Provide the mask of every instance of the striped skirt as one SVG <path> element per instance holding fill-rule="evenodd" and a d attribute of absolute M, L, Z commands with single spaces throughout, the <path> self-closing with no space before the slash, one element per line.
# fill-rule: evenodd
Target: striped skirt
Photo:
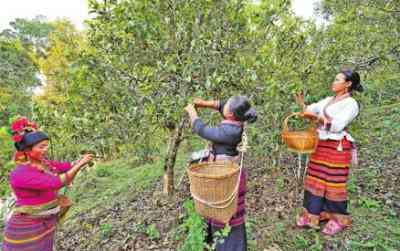
<path fill-rule="evenodd" d="M 349 225 L 351 221 L 347 211 L 347 189 L 346 185 L 349 173 L 349 168 L 351 161 L 351 157 L 352 143 L 345 138 L 341 141 L 329 140 L 320 140 L 317 147 L 316 151 L 310 156 L 305 183 L 304 201 L 303 205 L 305 214 L 312 218 L 318 217 L 318 220 L 335 219 L 345 225 Z"/>
<path fill-rule="evenodd" d="M 2 251 L 52 251 L 53 249 L 54 239 L 57 222 L 57 215 L 38 217 L 34 217 L 17 213 L 10 218 L 6 224 L 4 233 Z"/>

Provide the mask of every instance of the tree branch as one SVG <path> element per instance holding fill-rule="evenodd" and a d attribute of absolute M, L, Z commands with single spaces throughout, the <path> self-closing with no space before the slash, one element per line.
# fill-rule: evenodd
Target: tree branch
<path fill-rule="evenodd" d="M 387 56 L 393 54 L 397 52 L 397 48 L 398 50 L 400 48 L 400 44 L 398 45 L 397 45 L 392 48 L 385 53 L 367 58 L 361 61 L 362 60 L 358 61 L 357 60 L 353 61 L 349 60 L 350 63 L 356 66 L 356 68 L 365 68 L 369 67 L 373 65 Z"/>

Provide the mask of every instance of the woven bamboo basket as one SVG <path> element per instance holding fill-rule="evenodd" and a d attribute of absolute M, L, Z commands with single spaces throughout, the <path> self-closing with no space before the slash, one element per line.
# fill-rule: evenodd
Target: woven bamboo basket
<path fill-rule="evenodd" d="M 318 141 L 318 133 L 316 129 L 316 121 L 309 118 L 310 126 L 306 130 L 298 131 L 290 131 L 288 126 L 288 122 L 290 118 L 296 116 L 300 117 L 300 113 L 293 113 L 285 118 L 283 125 L 283 130 L 281 135 L 283 140 L 286 144 L 289 150 L 299 153 L 313 153 L 317 147 Z"/>
<path fill-rule="evenodd" d="M 228 223 L 237 210 L 237 205 L 239 181 L 240 169 L 238 165 L 231 161 L 217 161 L 215 162 L 204 162 L 191 165 L 187 170 L 190 184 L 190 190 L 195 203 L 195 208 L 198 214 L 204 217 L 215 219 L 224 223 Z"/>

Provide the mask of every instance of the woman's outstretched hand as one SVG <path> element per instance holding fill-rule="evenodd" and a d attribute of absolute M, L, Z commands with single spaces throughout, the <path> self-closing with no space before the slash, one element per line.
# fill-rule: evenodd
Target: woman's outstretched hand
<path fill-rule="evenodd" d="M 188 104 L 185 108 L 185 110 L 189 115 L 191 118 L 193 115 L 197 115 L 197 112 L 194 105 L 192 104 Z"/>
<path fill-rule="evenodd" d="M 90 153 L 89 154 L 85 154 L 77 161 L 77 165 L 81 166 L 81 167 L 87 164 L 93 160 L 94 155 Z"/>
<path fill-rule="evenodd" d="M 209 100 L 209 101 L 201 99 L 202 98 L 196 98 L 193 100 L 193 104 L 195 108 L 211 108 L 217 110 L 219 105 L 219 101 L 213 100 Z"/>
<path fill-rule="evenodd" d="M 192 126 L 194 121 L 198 116 L 197 112 L 194 105 L 195 104 L 188 104 L 185 108 L 185 110 L 188 114 L 190 118 L 190 119 Z"/>
<path fill-rule="evenodd" d="M 311 120 L 315 120 L 319 123 L 324 125 L 324 127 L 328 127 L 331 122 L 331 120 L 324 116 L 319 116 L 316 114 L 312 112 L 301 112 L 299 116 L 307 118 Z"/>
<path fill-rule="evenodd" d="M 79 159 L 78 160 L 73 162 L 74 163 L 71 169 L 69 170 L 65 173 L 68 185 L 69 184 L 70 184 L 75 177 L 77 173 L 81 170 L 82 170 L 82 167 L 89 163 L 93 159 L 94 155 L 91 153 L 85 153 L 87 154 L 83 154 L 83 156 Z"/>
<path fill-rule="evenodd" d="M 304 111 L 306 112 L 302 112 L 301 111 L 300 116 L 303 117 L 313 120 L 318 120 L 318 118 L 317 114 L 313 113 L 314 112 L 310 112 Z"/>
<path fill-rule="evenodd" d="M 304 94 L 302 90 L 301 92 L 297 93 L 294 95 L 295 99 L 295 101 L 300 107 L 301 105 L 302 110 L 305 111 L 306 107 L 304 100 Z"/>
<path fill-rule="evenodd" d="M 203 107 L 203 106 L 205 102 L 203 99 L 199 98 L 195 98 L 193 101 L 193 105 L 197 108 L 198 107 Z"/>

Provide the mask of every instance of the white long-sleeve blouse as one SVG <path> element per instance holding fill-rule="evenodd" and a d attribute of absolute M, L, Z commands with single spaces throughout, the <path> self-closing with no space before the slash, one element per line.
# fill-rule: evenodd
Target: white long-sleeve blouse
<path fill-rule="evenodd" d="M 333 140 L 340 140 L 346 137 L 350 141 L 354 142 L 354 139 L 352 137 L 345 129 L 359 113 L 359 106 L 356 100 L 350 96 L 330 105 L 326 108 L 326 112 L 328 116 L 332 119 L 330 127 L 326 128 L 323 124 L 318 127 L 319 137 L 322 140 L 330 139 Z M 334 97 L 328 97 L 318 102 L 307 106 L 306 111 L 315 113 L 319 116 L 324 115 L 323 111 L 325 107 Z"/>

